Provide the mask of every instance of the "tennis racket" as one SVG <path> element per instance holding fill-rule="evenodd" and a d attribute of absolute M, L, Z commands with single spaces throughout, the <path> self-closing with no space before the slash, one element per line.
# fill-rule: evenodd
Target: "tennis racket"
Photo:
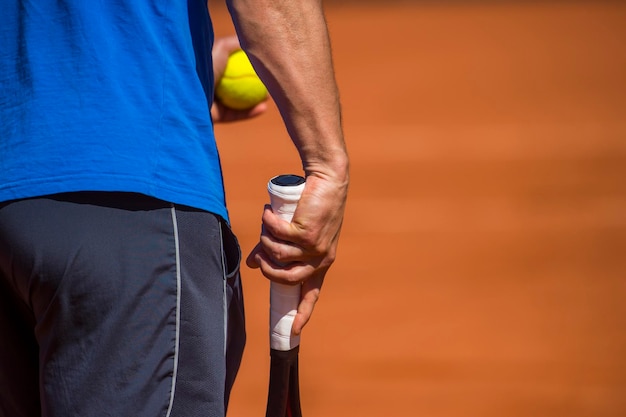
<path fill-rule="evenodd" d="M 292 335 L 291 330 L 301 296 L 301 285 L 288 285 L 272 282 L 270 286 L 270 348 L 271 364 L 266 417 L 302 417 L 299 390 L 298 359 L 300 337 Z M 271 206 L 274 213 L 284 220 L 290 222 L 305 184 L 305 178 L 295 175 L 281 175 L 271 179 L 268 184 Z"/>

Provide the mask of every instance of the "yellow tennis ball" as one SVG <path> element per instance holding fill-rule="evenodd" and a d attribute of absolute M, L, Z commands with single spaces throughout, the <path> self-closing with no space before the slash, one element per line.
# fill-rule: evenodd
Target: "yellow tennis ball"
<path fill-rule="evenodd" d="M 238 110 L 245 110 L 253 107 L 266 99 L 268 93 L 266 88 L 262 81 L 258 77 L 247 56 L 241 49 L 230 55 L 223 75 L 216 88 L 216 96 L 227 107 Z"/>

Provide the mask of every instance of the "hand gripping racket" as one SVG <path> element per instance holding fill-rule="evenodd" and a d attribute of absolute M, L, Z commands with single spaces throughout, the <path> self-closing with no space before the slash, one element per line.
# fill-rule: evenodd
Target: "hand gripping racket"
<path fill-rule="evenodd" d="M 271 282 L 270 287 L 270 354 L 271 358 L 269 387 L 266 417 L 302 417 L 299 390 L 298 359 L 300 337 L 292 335 L 292 326 L 301 297 L 301 285 L 288 285 Z M 290 222 L 305 184 L 304 178 L 296 175 L 281 175 L 271 179 L 268 184 L 271 206 L 274 213 L 284 220 Z"/>

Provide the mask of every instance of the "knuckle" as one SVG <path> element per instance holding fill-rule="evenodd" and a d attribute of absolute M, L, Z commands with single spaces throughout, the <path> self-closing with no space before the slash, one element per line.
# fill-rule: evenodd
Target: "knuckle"
<path fill-rule="evenodd" d="M 282 251 L 278 249 L 273 249 L 271 253 L 271 255 L 272 259 L 279 263 L 284 260 L 284 255 Z"/>
<path fill-rule="evenodd" d="M 291 259 L 289 252 L 289 249 L 283 246 L 284 245 L 280 245 L 272 248 L 270 254 L 273 260 L 280 264 L 284 264 L 289 262 Z"/>
<path fill-rule="evenodd" d="M 295 285 L 299 284 L 300 282 L 300 277 L 295 273 L 296 272 L 292 270 L 290 271 L 286 271 L 285 275 L 283 276 L 283 280 L 286 284 Z"/>

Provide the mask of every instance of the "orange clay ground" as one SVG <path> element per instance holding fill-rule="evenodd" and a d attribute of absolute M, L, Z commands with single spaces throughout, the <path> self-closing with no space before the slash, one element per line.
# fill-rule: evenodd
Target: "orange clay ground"
<path fill-rule="evenodd" d="M 305 417 L 376 416 L 475 417 L 626 417 L 626 4 L 618 2 L 583 1 L 525 2 L 354 2 L 338 4 L 328 1 L 327 10 L 344 109 L 345 129 L 352 159 L 352 186 L 338 259 L 328 276 L 317 309 L 303 336 L 301 359 L 302 398 Z M 299 162 L 274 107 L 263 118 L 217 128 L 233 225 L 246 255 L 258 239 L 267 178 L 282 172 L 299 172 Z M 267 326 L 268 282 L 256 271 L 243 267 L 249 340 L 228 416 L 233 417 L 264 416 L 268 369 Z M 224 9 L 213 10 L 217 36 L 234 33 Z"/>

